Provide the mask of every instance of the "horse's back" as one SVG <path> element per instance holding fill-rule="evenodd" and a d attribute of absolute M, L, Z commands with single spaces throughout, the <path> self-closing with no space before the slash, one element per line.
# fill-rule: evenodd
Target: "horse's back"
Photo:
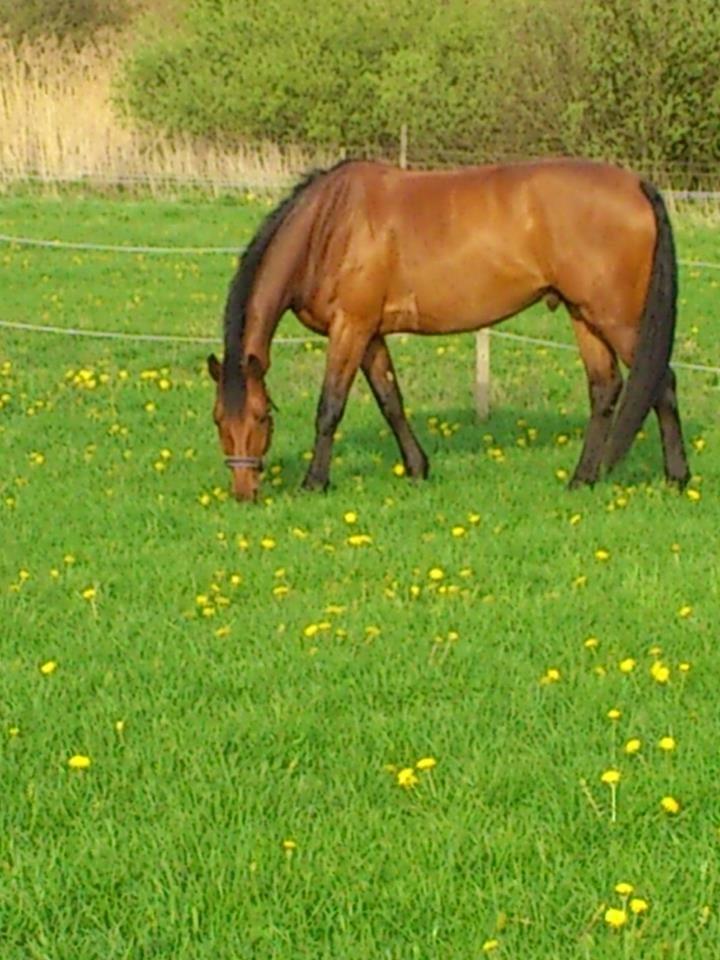
<path fill-rule="evenodd" d="M 496 164 L 437 171 L 406 171 L 384 164 L 361 161 L 346 163 L 330 177 L 335 215 L 334 241 L 327 244 L 329 272 L 341 279 L 337 289 L 350 312 L 384 311 L 383 329 L 437 332 L 475 328 L 517 312 L 551 287 L 569 301 L 586 301 L 598 288 L 619 283 L 632 289 L 629 312 L 640 312 L 652 257 L 655 223 L 637 175 L 612 165 L 577 159 L 554 159 L 502 165 Z"/>

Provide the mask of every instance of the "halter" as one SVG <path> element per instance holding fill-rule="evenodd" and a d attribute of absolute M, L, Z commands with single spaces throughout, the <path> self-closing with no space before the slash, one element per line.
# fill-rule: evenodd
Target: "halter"
<path fill-rule="evenodd" d="M 225 459 L 225 465 L 232 469 L 239 468 L 254 469 L 260 471 L 263 469 L 263 461 L 261 457 L 241 456 L 227 456 Z"/>

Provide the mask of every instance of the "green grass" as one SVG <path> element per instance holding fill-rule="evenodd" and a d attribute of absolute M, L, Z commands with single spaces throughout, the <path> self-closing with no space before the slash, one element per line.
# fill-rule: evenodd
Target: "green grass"
<path fill-rule="evenodd" d="M 496 956 L 518 958 L 715 958 L 718 940 L 719 755 L 717 748 L 718 480 L 717 377 L 680 371 L 680 396 L 698 501 L 665 488 L 654 421 L 612 481 L 570 495 L 557 475 L 575 466 L 586 416 L 585 380 L 576 355 L 493 340 L 494 415 L 479 426 L 471 410 L 472 337 L 393 340 L 392 351 L 412 417 L 431 459 L 431 479 L 416 486 L 392 474 L 398 455 L 364 383 L 355 387 L 336 449 L 332 489 L 325 497 L 300 494 L 323 363 L 322 350 L 312 344 L 275 347 L 269 383 L 279 409 L 262 504 L 248 508 L 232 503 L 210 416 L 212 393 L 201 345 L 102 341 L 5 331 L 0 333 L 0 523 L 4 539 L 0 565 L 0 958 L 60 960 L 245 960 L 468 960 L 497 938 Z M 233 267 L 232 258 L 139 256 L 0 248 L 1 319 L 97 329 L 213 336 Z M 19 198 L 2 201 L 0 233 L 131 244 L 243 245 L 264 209 L 246 204 Z M 677 358 L 719 364 L 715 318 L 720 273 L 684 269 Z M 679 221 L 680 256 L 720 261 L 720 236 L 706 226 Z M 650 910 L 615 933 L 604 923 L 604 906 L 621 906 L 614 884 L 631 881 Z M 538 310 L 501 328 L 571 341 L 566 318 Z M 397 771 L 426 756 L 438 761 L 410 790 L 397 785 Z M 613 823 L 610 790 L 599 778 L 611 766 L 622 772 Z M 664 815 L 659 800 L 670 794 L 682 804 L 679 816 Z M 649 674 L 656 658 L 671 669 L 667 685 Z M 625 756 L 624 743 L 635 735 L 644 741 L 639 756 Z M 92 758 L 87 772 L 67 768 L 74 753 Z M 664 755 L 656 741 L 670 733 L 678 749 Z M 372 537 L 363 548 L 347 544 L 353 530 Z M 638 665 L 626 676 L 617 665 L 628 656 Z M 560 681 L 540 683 L 551 667 Z"/>

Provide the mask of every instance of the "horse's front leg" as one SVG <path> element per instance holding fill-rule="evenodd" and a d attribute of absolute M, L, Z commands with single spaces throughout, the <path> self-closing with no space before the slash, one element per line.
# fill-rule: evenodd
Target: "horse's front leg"
<path fill-rule="evenodd" d="M 384 417 L 394 433 L 408 476 L 412 478 L 426 478 L 428 473 L 428 459 L 414 434 L 405 414 L 402 397 L 385 339 L 380 336 L 374 336 L 368 345 L 362 361 L 362 368 L 373 394 Z"/>
<path fill-rule="evenodd" d="M 303 483 L 304 488 L 310 490 L 326 490 L 329 482 L 329 471 L 334 435 L 343 415 L 349 391 L 371 336 L 364 331 L 348 317 L 343 318 L 331 326 L 327 354 L 325 375 L 316 414 L 316 435 L 312 459 Z"/>

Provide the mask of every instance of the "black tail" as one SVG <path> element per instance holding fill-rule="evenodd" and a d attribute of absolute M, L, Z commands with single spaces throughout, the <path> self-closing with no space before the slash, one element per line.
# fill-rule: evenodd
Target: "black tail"
<path fill-rule="evenodd" d="M 650 183 L 642 181 L 640 187 L 654 209 L 657 231 L 652 267 L 634 360 L 611 432 L 604 457 L 605 468 L 611 470 L 627 452 L 655 401 L 669 362 L 673 346 L 677 308 L 677 262 L 672 229 L 664 201 L 658 190 Z"/>

